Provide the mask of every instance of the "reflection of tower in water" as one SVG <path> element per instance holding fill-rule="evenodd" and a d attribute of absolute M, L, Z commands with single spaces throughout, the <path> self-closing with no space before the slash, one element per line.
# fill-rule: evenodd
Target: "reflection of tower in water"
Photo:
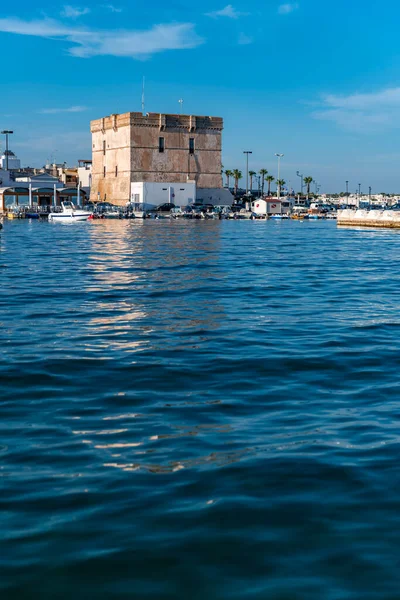
<path fill-rule="evenodd" d="M 147 220 L 143 222 L 105 221 L 91 227 L 91 245 L 87 291 L 91 304 L 87 350 L 109 360 L 105 362 L 103 392 L 109 394 L 101 427 L 92 432 L 88 427 L 73 432 L 100 457 L 106 467 L 129 471 L 141 469 L 154 473 L 170 473 L 205 465 L 219 467 L 243 459 L 244 450 L 226 446 L 233 433 L 215 400 L 210 403 L 208 382 L 201 374 L 201 368 L 216 362 L 217 333 L 225 318 L 224 308 L 219 299 L 225 274 L 220 259 L 220 222 L 176 222 Z"/>
<path fill-rule="evenodd" d="M 207 329 L 218 329 L 220 321 L 223 317 L 223 308 L 218 299 L 218 294 L 215 290 L 220 284 L 222 275 L 218 259 L 220 248 L 220 223 L 216 221 L 203 222 L 189 221 L 158 222 L 148 221 L 143 226 L 144 237 L 143 246 L 144 250 L 143 265 L 147 270 L 146 293 L 146 307 L 153 322 L 162 326 L 176 335 L 180 332 L 187 334 L 190 329 L 201 329 L 205 334 Z"/>
<path fill-rule="evenodd" d="M 91 229 L 92 245 L 89 260 L 91 275 L 87 291 L 94 297 L 89 326 L 92 330 L 98 343 L 130 352 L 165 346 L 189 346 L 206 341 L 207 330 L 216 330 L 224 316 L 223 307 L 218 300 L 218 288 L 223 277 L 218 260 L 220 248 L 220 223 L 216 221 L 204 222 L 176 222 L 147 220 L 143 222 L 103 221 Z M 107 339 L 101 340 L 103 334 Z"/>

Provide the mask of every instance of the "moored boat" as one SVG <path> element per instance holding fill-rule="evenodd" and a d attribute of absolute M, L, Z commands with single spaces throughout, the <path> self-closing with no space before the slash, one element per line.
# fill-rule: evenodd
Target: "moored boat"
<path fill-rule="evenodd" d="M 86 221 L 92 218 L 93 213 L 81 209 L 77 209 L 72 202 L 62 202 L 61 204 L 62 212 L 51 212 L 48 217 L 49 221 L 56 222 L 65 222 Z"/>

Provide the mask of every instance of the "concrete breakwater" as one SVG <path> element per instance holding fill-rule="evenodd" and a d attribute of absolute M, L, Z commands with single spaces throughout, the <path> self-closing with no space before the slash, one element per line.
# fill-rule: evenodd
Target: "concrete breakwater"
<path fill-rule="evenodd" d="M 343 226 L 360 226 L 373 227 L 400 228 L 400 211 L 386 210 L 370 210 L 360 209 L 356 210 L 348 209 L 339 210 L 337 214 L 337 224 Z"/>

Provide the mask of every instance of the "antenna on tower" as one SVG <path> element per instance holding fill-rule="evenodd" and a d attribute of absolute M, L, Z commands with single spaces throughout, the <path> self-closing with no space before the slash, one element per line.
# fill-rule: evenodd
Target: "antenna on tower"
<path fill-rule="evenodd" d="M 145 115 L 145 78 L 143 75 L 142 86 L 142 114 Z"/>

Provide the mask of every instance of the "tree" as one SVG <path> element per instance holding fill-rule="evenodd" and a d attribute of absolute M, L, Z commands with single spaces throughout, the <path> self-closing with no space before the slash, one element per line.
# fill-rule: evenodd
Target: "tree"
<path fill-rule="evenodd" d="M 256 172 L 251 170 L 249 171 L 250 183 L 250 193 L 252 190 L 253 177 L 256 175 Z"/>
<path fill-rule="evenodd" d="M 310 194 L 310 186 L 313 181 L 313 178 L 310 176 L 306 176 L 308 177 L 304 177 L 304 182 L 307 186 L 307 196 L 311 195 Z"/>
<path fill-rule="evenodd" d="M 227 187 L 229 190 L 229 181 L 230 177 L 234 176 L 233 175 L 233 172 L 231 170 L 227 169 L 225 172 L 225 173 L 227 180 Z"/>
<path fill-rule="evenodd" d="M 274 180 L 275 179 L 272 175 L 268 175 L 266 178 L 266 179 L 268 183 L 268 198 L 271 194 L 271 184 Z"/>
<path fill-rule="evenodd" d="M 278 179 L 277 181 L 276 179 L 277 191 L 277 196 L 279 195 L 280 197 L 280 192 L 281 188 L 285 185 L 286 181 L 283 179 Z"/>
<path fill-rule="evenodd" d="M 262 197 L 264 194 L 264 187 L 265 177 L 268 173 L 269 172 L 265 169 L 261 169 L 259 172 L 262 178 L 261 189 L 262 193 Z"/>
<path fill-rule="evenodd" d="M 232 173 L 233 178 L 234 176 L 235 186 L 235 195 L 236 197 L 237 193 L 239 181 L 242 177 L 242 173 L 240 170 L 236 169 L 234 169 Z"/>

